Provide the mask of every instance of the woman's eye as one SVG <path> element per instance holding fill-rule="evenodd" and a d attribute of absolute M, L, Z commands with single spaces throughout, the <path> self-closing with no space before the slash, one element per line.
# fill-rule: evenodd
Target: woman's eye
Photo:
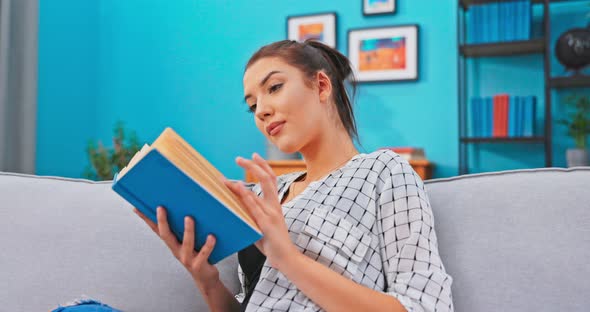
<path fill-rule="evenodd" d="M 249 107 L 247 110 L 247 112 L 252 113 L 254 113 L 256 110 L 256 106 L 258 105 L 254 104 L 250 106 Z"/>
<path fill-rule="evenodd" d="M 271 86 L 269 90 L 269 93 L 273 93 L 277 91 L 281 88 L 283 84 L 282 83 L 280 84 L 276 84 Z"/>

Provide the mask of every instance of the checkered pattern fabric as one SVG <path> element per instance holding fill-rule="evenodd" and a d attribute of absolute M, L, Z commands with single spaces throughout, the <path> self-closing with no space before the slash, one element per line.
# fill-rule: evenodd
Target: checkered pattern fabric
<path fill-rule="evenodd" d="M 452 278 L 446 273 L 439 256 L 432 212 L 422 181 L 406 160 L 390 150 L 379 150 L 369 154 L 358 154 L 343 166 L 309 185 L 304 191 L 282 206 L 291 239 L 302 253 L 359 284 L 395 297 L 410 311 L 453 311 L 451 288 Z M 263 266 L 260 277 L 245 311 L 321 311 L 322 309 L 308 298 L 280 272 L 269 265 L 267 261 Z M 303 172 L 280 175 L 277 180 L 280 199 L 284 196 L 289 187 Z M 259 184 L 252 184 L 251 189 L 260 197 L 261 191 Z M 243 273 L 240 266 L 238 273 L 245 292 Z M 243 293 L 236 297 L 243 298 Z"/>

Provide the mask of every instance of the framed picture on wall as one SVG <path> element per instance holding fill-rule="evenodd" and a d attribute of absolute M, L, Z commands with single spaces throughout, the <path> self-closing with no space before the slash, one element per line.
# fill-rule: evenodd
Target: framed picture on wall
<path fill-rule="evenodd" d="M 404 81 L 418 80 L 418 25 L 401 25 L 388 27 L 368 28 L 350 29 L 348 33 L 348 55 L 358 82 Z"/>
<path fill-rule="evenodd" d="M 325 13 L 309 15 L 287 16 L 287 35 L 288 39 L 302 42 L 308 39 L 317 40 L 333 48 L 336 48 L 336 23 L 337 17 L 335 12 L 328 12 L 330 13 Z"/>
<path fill-rule="evenodd" d="M 392 14 L 396 12 L 396 0 L 361 0 L 363 3 L 363 15 L 368 16 L 373 15 Z"/>

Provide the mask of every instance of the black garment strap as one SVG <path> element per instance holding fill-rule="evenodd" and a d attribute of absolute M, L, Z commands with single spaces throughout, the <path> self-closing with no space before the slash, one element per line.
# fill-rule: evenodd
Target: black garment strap
<path fill-rule="evenodd" d="M 238 260 L 243 272 L 245 276 L 244 284 L 246 293 L 243 301 L 241 305 L 241 311 L 245 311 L 247 305 L 253 292 L 255 287 L 259 280 L 261 271 L 264 265 L 266 258 L 259 250 L 254 244 L 238 252 Z"/>

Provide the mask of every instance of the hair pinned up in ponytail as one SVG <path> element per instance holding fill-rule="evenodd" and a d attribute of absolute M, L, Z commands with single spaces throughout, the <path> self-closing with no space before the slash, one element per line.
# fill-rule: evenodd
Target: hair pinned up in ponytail
<path fill-rule="evenodd" d="M 348 58 L 335 49 L 328 46 L 318 41 L 308 40 L 302 43 L 291 40 L 283 40 L 262 47 L 251 57 L 246 66 L 246 70 L 257 61 L 263 58 L 270 57 L 278 57 L 288 64 L 297 68 L 302 71 L 310 82 L 319 71 L 324 71 L 329 77 L 332 83 L 333 97 L 340 119 L 343 125 L 352 139 L 358 141 L 358 134 L 354 117 L 351 98 L 350 98 L 345 85 L 346 80 L 350 83 L 352 91 L 353 99 L 356 92 L 356 84 L 350 62 Z"/>

